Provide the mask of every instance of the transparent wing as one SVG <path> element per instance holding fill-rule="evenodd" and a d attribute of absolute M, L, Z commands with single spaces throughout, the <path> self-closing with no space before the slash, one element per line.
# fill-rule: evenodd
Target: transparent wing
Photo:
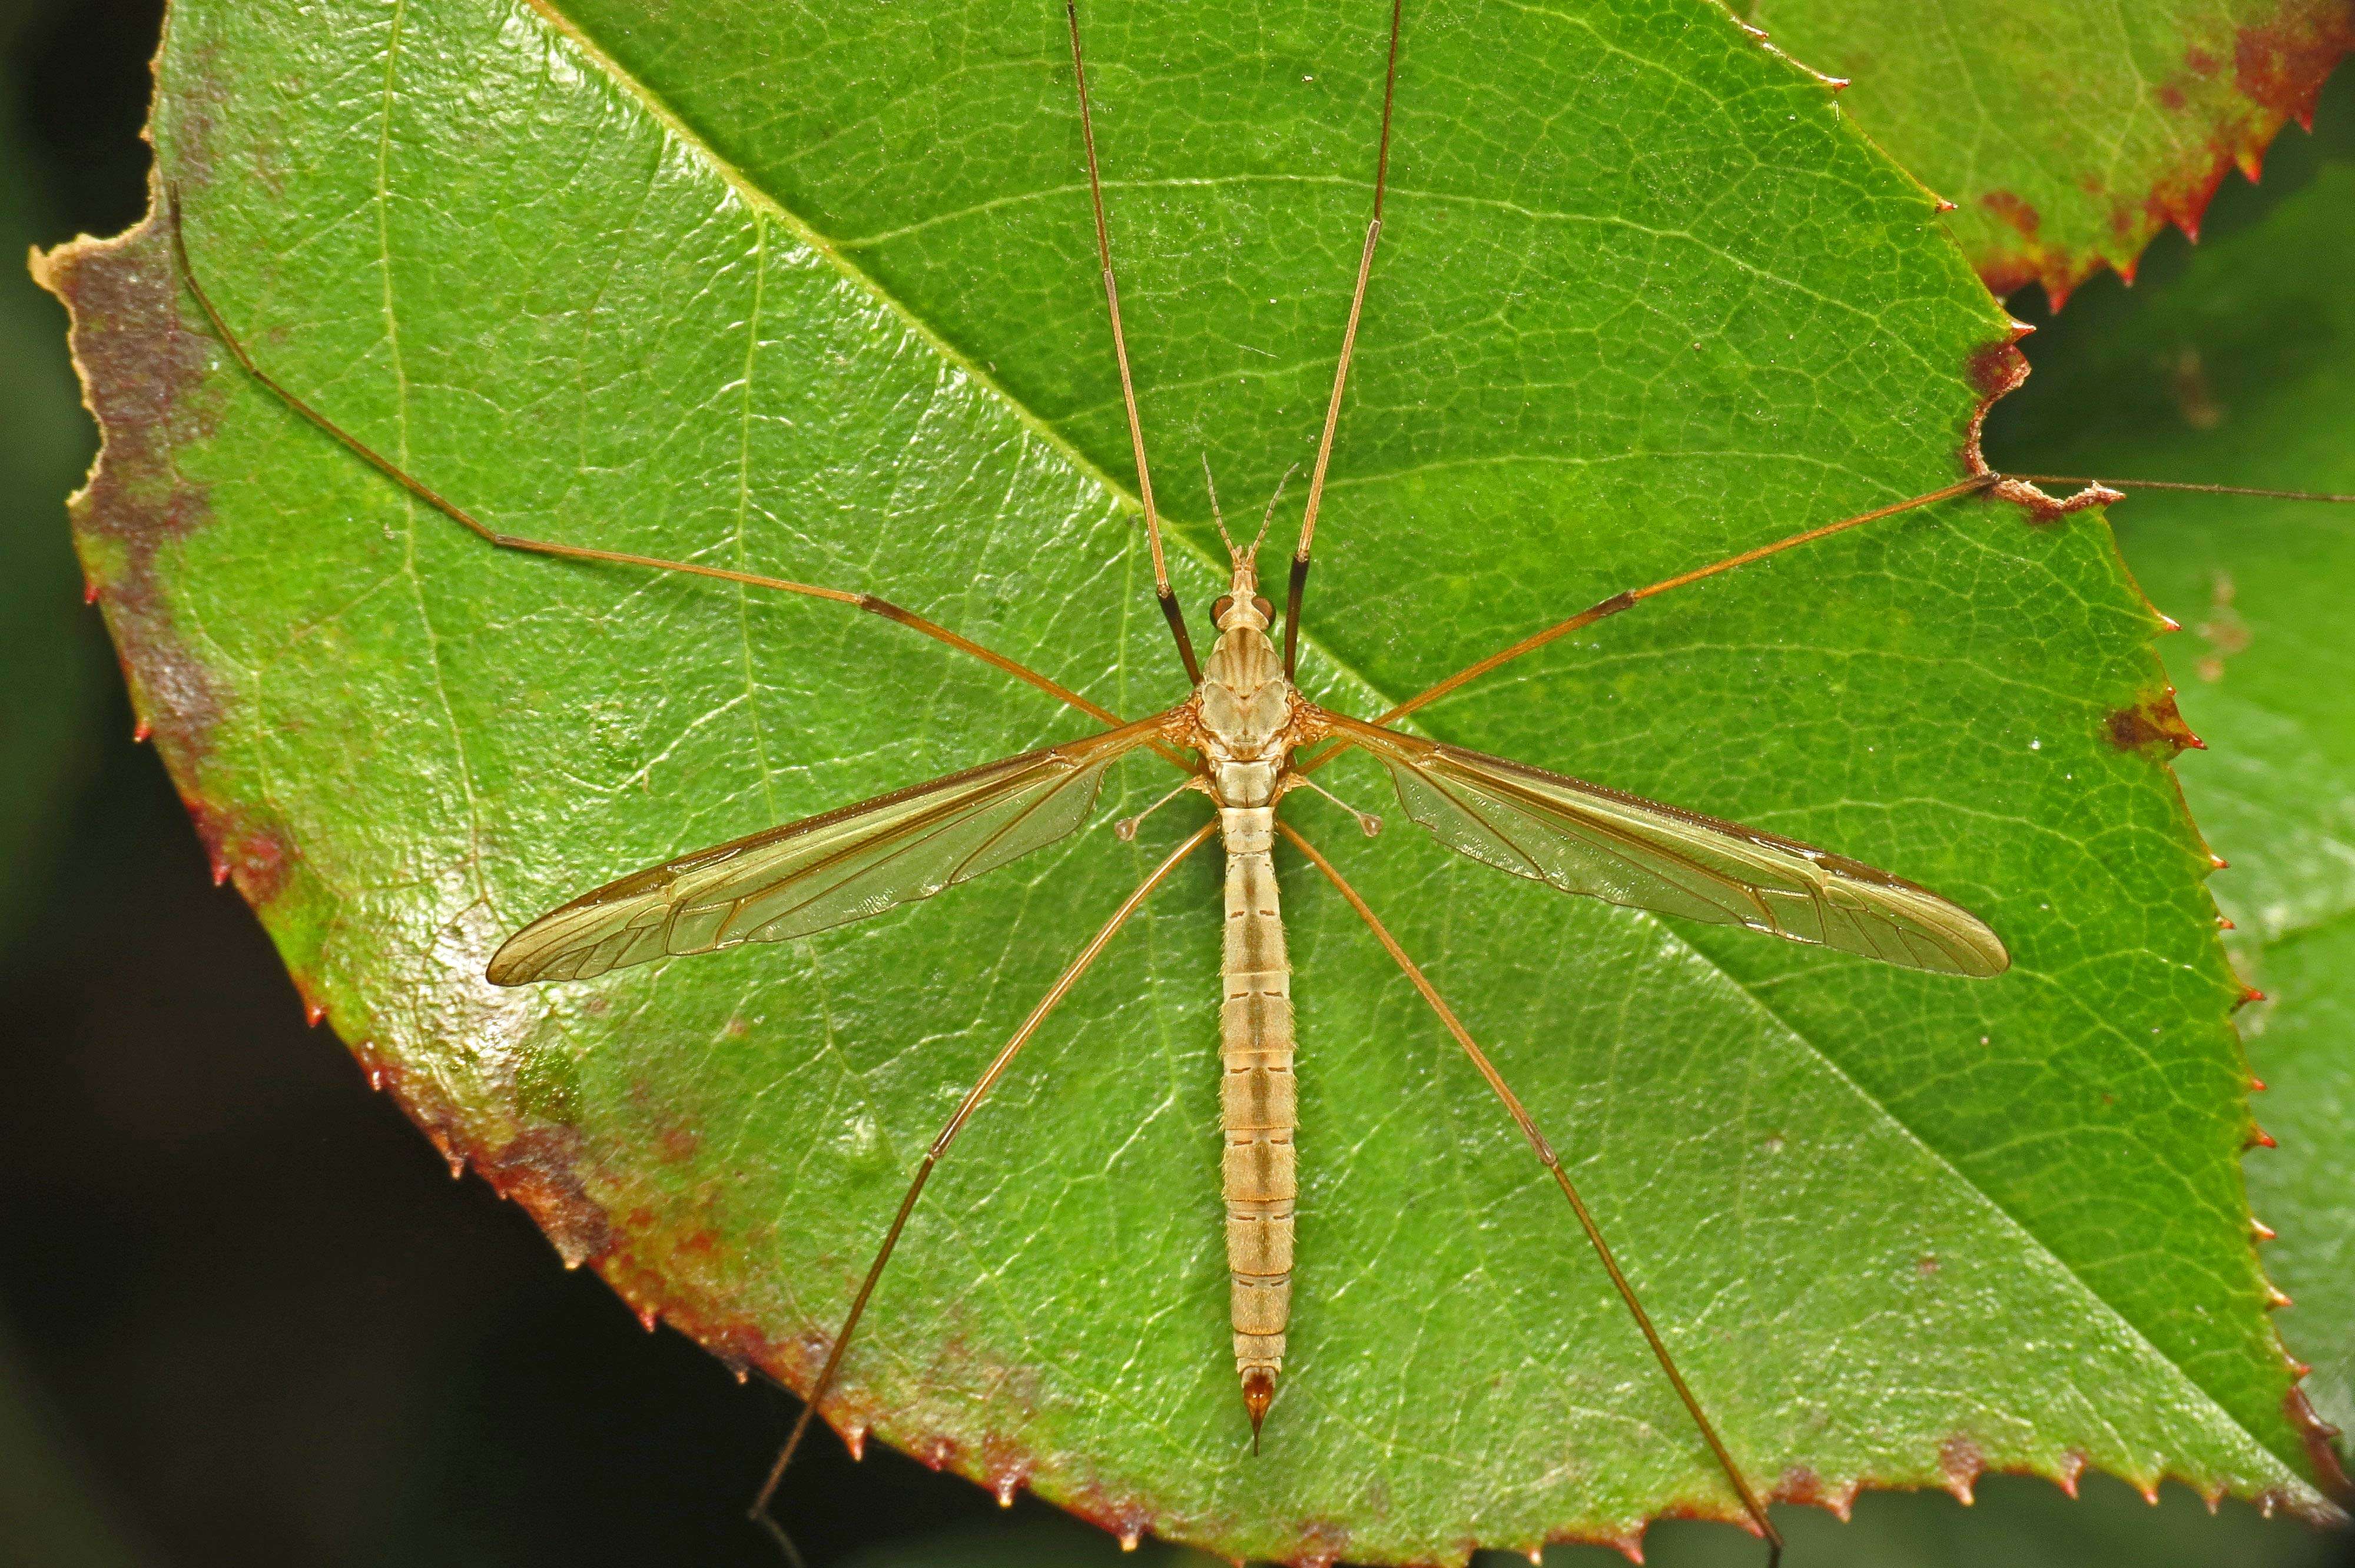
<path fill-rule="evenodd" d="M 1331 714 L 1336 732 L 1387 766 L 1407 813 L 1450 848 L 1500 869 L 1610 902 L 1715 923 L 1737 925 L 1906 967 L 1972 977 L 1993 976 L 2009 968 L 2009 957 L 1993 932 L 1969 913 L 1913 883 L 1806 844 L 1499 758 L 1398 734 Z"/>
<path fill-rule="evenodd" d="M 1009 758 L 704 850 L 618 880 L 541 916 L 508 939 L 493 958 L 486 977 L 498 985 L 582 979 L 664 956 L 705 952 L 750 941 L 780 941 L 872 916 L 995 869 L 1071 833 L 1087 819 L 1108 768 L 1124 754 L 1163 738 L 1175 715 L 1166 714 L 1071 743 Z"/>

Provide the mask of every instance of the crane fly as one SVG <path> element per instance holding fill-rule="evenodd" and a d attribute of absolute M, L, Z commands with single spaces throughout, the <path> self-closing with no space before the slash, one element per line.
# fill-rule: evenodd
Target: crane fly
<path fill-rule="evenodd" d="M 1235 1384 L 1256 1451 L 1284 1369 L 1296 1221 L 1295 1022 L 1274 859 L 1279 841 L 1330 883 L 1466 1054 L 1567 1201 L 1572 1218 L 1774 1564 L 1784 1544 L 1759 1495 L 1681 1371 L 1559 1157 L 1463 1020 L 1341 871 L 1279 809 L 1342 751 L 1362 751 L 1386 769 L 1407 817 L 1450 850 L 1512 874 L 1617 905 L 1759 932 L 1950 977 L 1990 979 L 2010 963 L 2000 938 L 1969 911 L 1906 879 L 1808 844 L 1400 730 L 1399 721 L 1510 662 L 1651 599 L 1830 535 L 1943 502 L 2041 482 L 2089 486 L 2089 499 L 2118 499 L 2097 480 L 1989 471 L 1608 597 L 1467 666 L 1369 720 L 1312 703 L 1295 684 L 1302 607 L 1348 378 L 1383 224 L 1404 0 L 1392 2 L 1372 198 L 1281 614 L 1261 589 L 1259 556 L 1277 499 L 1248 546 L 1230 535 L 1204 461 L 1213 516 L 1228 551 L 1226 590 L 1208 609 L 1217 638 L 1199 659 L 1169 574 L 1124 327 L 1075 0 L 1066 16 L 1107 326 L 1122 392 L 1156 596 L 1190 686 L 1172 706 L 1132 722 L 997 652 L 869 593 L 502 533 L 431 489 L 308 403 L 254 360 L 200 281 L 186 252 L 178 190 L 166 191 L 176 259 L 208 322 L 243 370 L 290 408 L 415 496 L 493 546 L 543 556 L 675 572 L 840 603 L 893 621 L 1045 692 L 1101 726 L 1097 731 L 709 847 L 623 877 L 547 913 L 506 938 L 486 973 L 499 986 L 588 980 L 628 965 L 811 935 L 932 896 L 1075 834 L 1089 821 L 1108 770 L 1124 757 L 1156 753 L 1182 775 L 1169 795 L 1114 828 L 1128 839 L 1142 818 L 1184 794 L 1204 795 L 1216 813 L 1181 840 L 1107 917 L 960 1099 L 912 1173 L 797 1418 L 750 1511 L 794 1552 L 769 1513 L 770 1499 L 826 1395 L 928 1180 L 993 1086 L 1141 905 L 1215 834 L 1224 853 L 1222 1174 Z M 2130 486 L 2346 502 L 2350 497 L 2123 481 Z M 1380 820 L 1342 802 L 1371 836 Z"/>

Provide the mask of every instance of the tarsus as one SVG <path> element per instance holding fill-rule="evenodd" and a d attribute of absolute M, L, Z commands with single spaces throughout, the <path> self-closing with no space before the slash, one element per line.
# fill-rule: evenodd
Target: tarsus
<path fill-rule="evenodd" d="M 2148 490 L 2334 503 L 2355 503 L 2355 494 L 2249 487 L 2140 479 L 2099 479 L 2088 477 L 2038 474 L 2019 474 L 2004 476 L 2031 483 L 2106 488 L 2122 491 Z"/>

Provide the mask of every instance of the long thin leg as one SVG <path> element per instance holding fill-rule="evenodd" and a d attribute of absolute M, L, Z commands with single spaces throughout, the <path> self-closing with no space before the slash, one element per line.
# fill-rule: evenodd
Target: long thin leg
<path fill-rule="evenodd" d="M 1089 178 L 1095 235 L 1111 329 L 1133 450 L 1155 577 L 1156 598 L 1174 635 L 1188 681 L 1199 685 L 1202 676 L 1187 627 L 1169 579 L 1124 331 L 1102 192 L 1098 161 L 1086 83 L 1076 0 L 1065 1 Z"/>
<path fill-rule="evenodd" d="M 1648 599 L 1797 546 L 1876 521 L 1954 498 L 1991 490 L 2006 482 L 2065 485 L 2094 489 L 2166 491 L 2334 503 L 2355 503 L 2355 494 L 2247 488 L 2147 480 L 2112 480 L 2043 474 L 2007 474 L 1988 471 L 1940 489 L 1809 529 L 1637 589 L 1623 591 L 1463 669 L 1388 711 L 1372 722 L 1385 726 L 1511 661 Z M 1304 764 L 1304 770 L 1320 765 L 1334 753 L 1329 751 Z"/>
<path fill-rule="evenodd" d="M 1756 1529 L 1769 1543 L 1768 1568 L 1779 1565 L 1784 1542 L 1762 1504 L 1690 1389 L 1582 1198 L 1529 1112 L 1438 991 L 1336 867 L 1287 822 L 1278 820 L 1277 828 L 1321 871 L 1366 924 L 1427 1001 L 1501 1101 L 1540 1161 L 1559 1184 L 1603 1266 Z"/>
<path fill-rule="evenodd" d="M 924 1155 L 857 1294 L 800 1414 L 750 1509 L 749 1516 L 770 1531 L 798 1564 L 799 1554 L 767 1511 L 768 1503 L 835 1380 L 849 1343 L 911 1212 L 931 1174 L 975 1110 L 1054 1009 L 1146 899 L 1189 855 L 1217 831 L 1218 823 L 1211 821 L 1178 846 L 1129 895 L 1060 976 L 964 1097 Z"/>
<path fill-rule="evenodd" d="M 1305 507 L 1303 526 L 1291 567 L 1284 624 L 1284 664 L 1287 679 L 1295 675 L 1300 605 L 1310 565 L 1312 545 L 1348 376 L 1373 260 L 1382 224 L 1403 0 L 1393 0 L 1372 212 L 1365 237 L 1340 352 Z"/>
<path fill-rule="evenodd" d="M 1024 665 L 879 597 L 696 564 L 514 535 L 492 528 L 420 482 L 327 417 L 262 368 L 234 333 L 197 277 L 186 248 L 177 188 L 169 187 L 166 196 L 174 248 L 184 280 L 221 342 L 246 372 L 289 408 L 424 503 L 498 548 L 566 559 L 666 570 L 841 603 L 901 624 L 1015 676 L 1109 726 L 1119 727 L 1124 722 L 1119 716 Z"/>
<path fill-rule="evenodd" d="M 1625 590 L 1602 600 L 1571 617 L 1464 668 L 1388 711 L 1371 722 L 1385 726 L 1505 664 L 1574 631 L 1670 590 L 1881 519 L 1953 498 L 1990 490 L 2007 479 L 2001 473 L 1985 472 L 1948 486 L 1807 530 L 1636 589 Z M 1303 772 L 1321 766 L 1343 748 L 1337 746 L 1300 765 Z"/>

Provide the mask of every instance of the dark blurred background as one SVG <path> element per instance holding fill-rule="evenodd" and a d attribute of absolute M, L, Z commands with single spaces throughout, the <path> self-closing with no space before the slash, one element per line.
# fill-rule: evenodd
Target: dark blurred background
<path fill-rule="evenodd" d="M 62 505 L 95 449 L 65 355 L 62 313 L 16 261 L 27 246 L 123 229 L 145 207 L 144 120 L 161 0 L 0 0 L 0 1016 L 8 1042 L 0 1086 L 0 1565 L 776 1563 L 740 1511 L 794 1412 L 788 1395 L 738 1384 L 715 1361 L 668 1330 L 648 1336 L 597 1278 L 567 1273 L 522 1214 L 448 1170 L 327 1033 L 309 1030 L 284 971 L 235 894 L 213 887 L 203 853 L 152 752 L 137 744 L 97 615 L 83 609 Z M 1797 1564 L 2355 1564 L 2355 1545 L 2230 1504 L 2215 1517 L 2179 1489 L 2152 1508 L 2118 1483 L 2091 1478 L 2078 1504 L 2043 1482 L 1989 1478 L 1971 1510 L 1943 1495 L 1867 1497 L 1848 1528 L 1814 1510 L 1786 1510 Z M 821 1440 L 780 1501 L 814 1567 L 1126 1563 L 1109 1540 L 1028 1498 L 1004 1515 L 982 1491 L 882 1450 L 858 1464 Z M 1646 1542 L 1655 1563 L 1757 1563 L 1757 1549 L 1728 1529 L 1668 1523 Z M 2232 181 L 2209 227 L 2250 221 L 2265 197 Z M 1557 1548 L 1549 1562 L 1597 1568 L 1616 1554 Z M 2039 358 L 2068 348 L 2060 330 L 2030 342 Z"/>

